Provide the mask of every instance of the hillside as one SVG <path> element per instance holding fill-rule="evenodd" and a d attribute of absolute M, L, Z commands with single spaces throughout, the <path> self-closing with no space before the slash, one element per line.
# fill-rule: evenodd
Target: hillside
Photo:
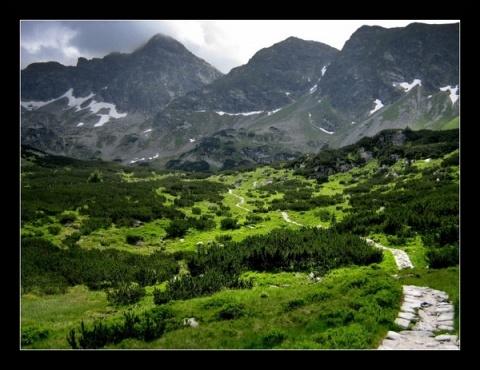
<path fill-rule="evenodd" d="M 387 129 L 438 130 L 459 128 L 460 86 L 460 23 L 436 25 L 413 23 L 405 27 L 387 29 L 375 26 L 363 26 L 353 33 L 342 49 L 338 50 L 322 43 L 291 37 L 256 52 L 248 62 L 224 75 L 190 52 L 179 41 L 157 34 L 131 54 L 112 53 L 100 59 L 79 59 L 76 67 L 68 67 L 55 63 L 36 63 L 21 71 L 21 143 L 52 154 L 87 159 L 97 158 L 135 167 L 141 165 L 155 170 L 172 169 L 210 173 L 250 165 L 272 164 L 330 148 L 340 148 Z"/>
<path fill-rule="evenodd" d="M 134 168 L 100 160 L 87 161 L 51 155 L 30 147 L 22 147 L 21 174 L 21 349 L 63 349 L 74 348 L 131 349 L 376 349 L 388 331 L 397 329 L 395 321 L 402 298 L 402 284 L 427 286 L 447 292 L 456 306 L 455 333 L 459 333 L 459 130 L 421 131 L 391 129 L 338 150 L 331 149 L 285 162 L 211 174 L 187 173 L 179 171 L 155 171 L 141 167 Z M 399 271 L 391 254 L 366 243 L 364 237 L 409 254 L 414 269 Z"/>

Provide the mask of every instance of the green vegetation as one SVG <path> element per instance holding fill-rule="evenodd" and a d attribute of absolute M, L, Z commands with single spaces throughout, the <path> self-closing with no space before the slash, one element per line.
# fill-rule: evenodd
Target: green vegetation
<path fill-rule="evenodd" d="M 126 167 L 101 161 L 81 161 L 42 154 L 22 147 L 21 203 L 21 348 L 26 349 L 376 349 L 388 331 L 397 329 L 394 323 L 402 301 L 402 284 L 427 286 L 447 292 L 456 309 L 455 332 L 459 326 L 459 153 L 458 130 L 413 131 L 387 130 L 343 149 L 328 150 L 275 165 L 208 174 L 151 171 L 143 167 Z M 398 271 L 391 253 L 366 243 L 365 236 L 387 247 L 405 250 L 414 265 L 414 269 Z"/>

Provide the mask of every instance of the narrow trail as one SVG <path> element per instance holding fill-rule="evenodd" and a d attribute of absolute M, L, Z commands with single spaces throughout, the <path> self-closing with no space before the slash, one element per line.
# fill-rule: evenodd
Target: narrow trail
<path fill-rule="evenodd" d="M 453 334 L 445 334 L 435 335 L 434 331 L 454 331 L 454 306 L 446 293 L 427 287 L 403 285 L 403 302 L 395 323 L 404 330 L 399 332 L 389 331 L 377 350 L 460 350 L 460 343 L 458 336 Z M 378 248 L 389 251 L 393 254 L 398 270 L 406 269 L 414 267 L 407 253 L 402 250 L 386 247 L 377 243 L 365 237 L 366 242 Z M 236 206 L 250 212 L 250 210 L 241 206 L 245 202 L 244 198 L 236 195 L 229 189 L 230 194 L 240 199 Z M 284 221 L 300 226 L 304 225 L 291 220 L 286 212 L 281 211 Z"/>
<path fill-rule="evenodd" d="M 404 285 L 403 290 L 404 299 L 397 318 L 394 323 L 404 330 L 399 332 L 389 331 L 387 335 L 378 348 L 380 350 L 459 350 L 460 343 L 457 336 L 449 334 L 435 335 L 434 332 L 439 330 L 450 331 L 454 331 L 454 306 L 445 292 L 440 291 L 427 287 Z M 366 241 L 378 248 L 388 250 L 393 254 L 397 266 L 399 270 L 406 269 L 414 267 L 407 253 L 401 250 L 383 246 L 365 237 Z"/>
<path fill-rule="evenodd" d="M 368 243 L 373 245 L 378 248 L 386 250 L 389 250 L 393 255 L 395 259 L 398 269 L 402 270 L 400 269 L 412 268 L 414 267 L 408 255 L 405 251 L 386 247 L 379 244 L 370 239 L 366 238 L 365 239 Z"/>
<path fill-rule="evenodd" d="M 237 207 L 249 212 L 250 212 L 250 209 L 248 209 L 242 206 L 245 202 L 244 198 L 233 193 L 232 189 L 228 189 L 229 193 L 230 194 L 236 197 L 241 201 L 235 205 L 237 206 Z"/>
<path fill-rule="evenodd" d="M 283 218 L 286 222 L 294 224 L 299 226 L 303 226 L 303 225 L 294 221 L 291 221 L 287 213 L 282 211 L 282 216 Z"/>

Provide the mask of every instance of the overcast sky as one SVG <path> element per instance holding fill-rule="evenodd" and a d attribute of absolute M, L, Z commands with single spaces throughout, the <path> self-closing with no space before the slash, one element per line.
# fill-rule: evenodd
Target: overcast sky
<path fill-rule="evenodd" d="M 160 33 L 171 36 L 182 44 L 190 51 L 224 73 L 228 73 L 233 68 L 246 64 L 257 51 L 282 41 L 291 36 L 321 42 L 341 50 L 344 44 L 357 29 L 363 25 L 378 25 L 386 28 L 403 27 L 415 22 L 435 24 L 461 22 L 457 20 L 130 20 L 106 20 L 102 21 L 96 20 L 20 20 L 20 68 L 22 69 L 34 62 L 56 61 L 64 65 L 76 65 L 79 57 L 90 59 L 96 57 L 102 58 L 111 52 L 130 53 L 150 39 L 153 35 Z"/>

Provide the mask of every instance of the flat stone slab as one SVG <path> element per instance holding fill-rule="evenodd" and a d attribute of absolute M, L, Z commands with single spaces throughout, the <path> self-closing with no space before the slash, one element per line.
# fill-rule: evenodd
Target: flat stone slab
<path fill-rule="evenodd" d="M 396 318 L 395 320 L 395 324 L 396 324 L 400 327 L 405 329 L 409 327 L 410 323 L 410 320 L 408 320 L 401 318 Z"/>
<path fill-rule="evenodd" d="M 436 328 L 439 330 L 447 330 L 451 331 L 454 330 L 453 324 L 452 326 L 442 325 L 440 325 Z"/>
<path fill-rule="evenodd" d="M 447 312 L 440 314 L 437 319 L 437 321 L 441 322 L 442 321 L 453 321 L 454 317 L 454 313 L 452 312 Z"/>
<path fill-rule="evenodd" d="M 402 318 L 408 320 L 417 320 L 418 318 L 418 316 L 410 312 L 400 312 L 398 315 L 399 318 Z"/>
<path fill-rule="evenodd" d="M 430 331 L 417 331 L 407 330 L 405 331 L 401 331 L 400 334 L 404 336 L 415 337 L 430 337 L 432 338 L 436 336 Z"/>
<path fill-rule="evenodd" d="M 389 349 L 400 350 L 459 350 L 459 342 L 456 335 L 444 334 L 435 336 L 434 332 L 441 330 L 454 331 L 454 307 L 452 303 L 448 301 L 448 295 L 442 292 L 426 287 L 404 286 L 403 288 L 404 296 L 404 300 L 394 324 L 405 330 L 402 330 L 398 333 L 389 331 L 386 337 L 378 349 L 389 350 Z"/>
<path fill-rule="evenodd" d="M 439 313 L 450 312 L 454 312 L 454 308 L 453 305 L 445 305 L 445 307 L 439 307 L 434 310 L 435 313 Z"/>
<path fill-rule="evenodd" d="M 386 338 L 389 339 L 398 340 L 402 340 L 403 338 L 402 334 L 393 331 L 389 331 Z"/>
<path fill-rule="evenodd" d="M 456 335 L 444 334 L 443 335 L 439 335 L 435 337 L 435 340 L 445 342 L 456 342 L 457 338 L 457 336 Z"/>

